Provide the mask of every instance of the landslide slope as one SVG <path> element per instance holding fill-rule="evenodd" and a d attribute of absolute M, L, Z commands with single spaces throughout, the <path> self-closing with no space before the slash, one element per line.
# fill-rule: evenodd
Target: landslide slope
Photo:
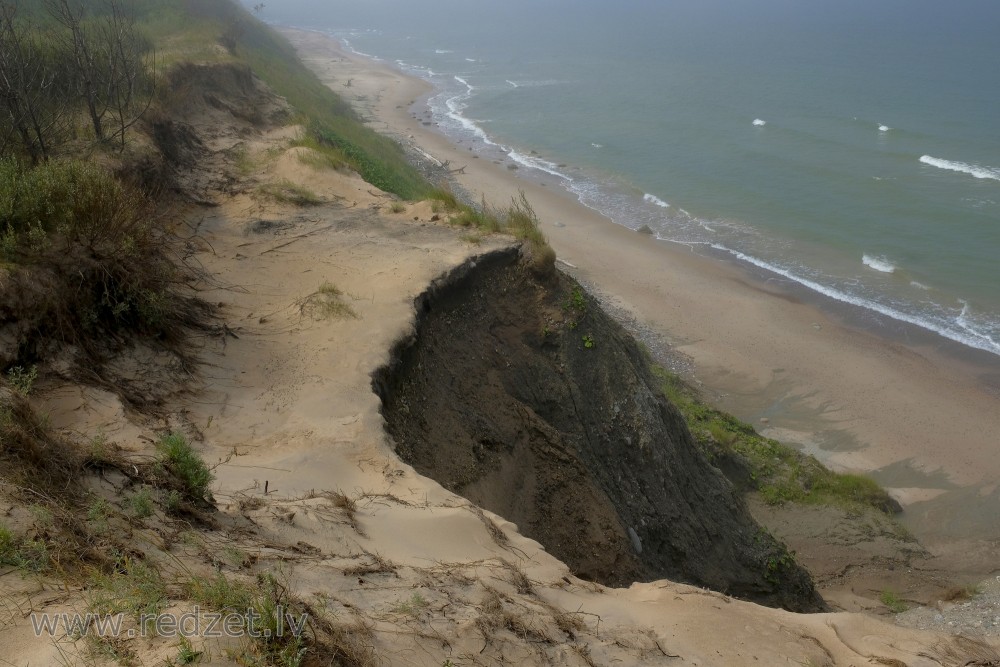
<path fill-rule="evenodd" d="M 613 586 L 665 578 L 705 586 L 745 599 L 799 611 L 816 611 L 825 607 L 808 576 L 781 545 L 755 523 L 738 493 L 697 449 L 680 413 L 663 397 L 638 344 L 571 279 L 560 273 L 539 277 L 514 248 L 479 257 L 453 270 L 417 299 L 418 323 L 414 337 L 399 344 L 391 364 L 375 374 L 374 384 L 384 403 L 383 413 L 399 455 L 421 472 L 475 503 L 516 523 L 524 534 L 539 541 L 579 576 Z"/>

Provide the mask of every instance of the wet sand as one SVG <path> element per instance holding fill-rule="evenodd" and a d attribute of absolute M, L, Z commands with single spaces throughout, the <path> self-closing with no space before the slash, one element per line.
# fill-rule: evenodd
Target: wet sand
<path fill-rule="evenodd" d="M 992 572 L 994 547 L 1000 535 L 1000 455 L 1000 398 L 989 382 L 1000 370 L 999 360 L 967 351 L 943 339 L 827 300 L 757 270 L 631 231 L 584 206 L 559 187 L 557 179 L 510 168 L 514 163 L 479 157 L 475 146 L 454 142 L 435 129 L 423 101 L 431 91 L 429 83 L 403 74 L 379 62 L 356 56 L 323 34 L 285 29 L 305 61 L 327 83 L 354 103 L 374 126 L 457 170 L 453 179 L 464 189 L 501 205 L 523 190 L 536 210 L 564 268 L 595 289 L 610 304 L 629 313 L 639 324 L 656 332 L 690 361 L 690 374 L 713 402 L 754 423 L 765 434 L 800 446 L 834 468 L 874 474 L 906 508 L 902 519 L 920 539 L 955 571 Z"/>

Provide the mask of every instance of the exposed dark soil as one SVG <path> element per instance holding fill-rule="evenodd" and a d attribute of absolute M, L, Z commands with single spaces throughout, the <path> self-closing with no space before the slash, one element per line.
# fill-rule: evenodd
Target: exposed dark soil
<path fill-rule="evenodd" d="M 521 262 L 516 249 L 483 255 L 443 277 L 417 299 L 418 321 L 415 336 L 397 346 L 391 365 L 378 371 L 373 381 L 399 455 L 421 472 L 477 504 L 511 520 L 582 577 L 615 586 L 664 578 L 692 583 L 765 604 L 803 612 L 825 608 L 808 575 L 786 550 L 752 519 L 740 495 L 697 449 L 679 412 L 661 395 L 642 349 L 572 279 L 558 272 L 540 278 Z"/>

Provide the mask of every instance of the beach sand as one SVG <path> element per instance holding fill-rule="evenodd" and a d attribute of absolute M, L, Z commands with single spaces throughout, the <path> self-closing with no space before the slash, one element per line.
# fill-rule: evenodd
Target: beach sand
<path fill-rule="evenodd" d="M 956 355 L 952 344 L 918 332 L 894 332 L 888 336 L 856 325 L 866 317 L 755 271 L 623 228 L 578 202 L 551 178 L 476 157 L 471 145 L 454 142 L 433 127 L 424 102 L 431 89 L 427 82 L 408 76 L 384 64 L 348 52 L 327 35 L 283 28 L 305 61 L 329 85 L 354 103 L 374 126 L 457 170 L 453 178 L 461 188 L 501 205 L 524 190 L 564 268 L 593 289 L 606 303 L 658 334 L 690 362 L 690 376 L 716 404 L 755 424 L 762 433 L 800 446 L 835 469 L 872 473 L 905 506 L 903 521 L 952 571 L 991 572 L 995 539 L 1000 536 L 1000 457 L 996 456 L 1000 427 L 1000 399 L 980 378 L 998 371 L 993 358 Z"/>

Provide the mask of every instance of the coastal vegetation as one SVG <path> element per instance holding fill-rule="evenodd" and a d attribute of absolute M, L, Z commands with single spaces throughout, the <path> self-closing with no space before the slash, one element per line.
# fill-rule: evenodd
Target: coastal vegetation
<path fill-rule="evenodd" d="M 659 366 L 653 366 L 661 384 L 663 393 L 682 413 L 696 442 L 712 463 L 720 467 L 737 486 L 755 491 L 765 503 L 776 505 L 788 502 L 807 504 L 833 504 L 849 510 L 871 507 L 890 514 L 898 511 L 898 506 L 874 480 L 858 474 L 832 472 L 816 459 L 776 440 L 762 436 L 750 425 L 705 403 L 697 391 L 681 377 Z"/>

